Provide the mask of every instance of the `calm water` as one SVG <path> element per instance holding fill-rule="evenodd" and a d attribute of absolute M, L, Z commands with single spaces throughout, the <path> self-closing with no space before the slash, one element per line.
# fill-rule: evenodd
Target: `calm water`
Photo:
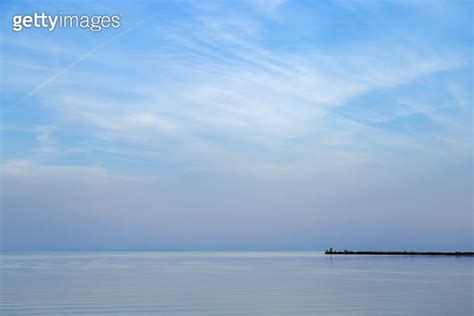
<path fill-rule="evenodd" d="M 123 315 L 364 315 L 473 315 L 473 259 L 448 257 L 348 256 L 326 256 L 319 252 L 60 252 L 44 253 L 3 254 L 1 265 L 1 315 L 28 315 L 33 314 L 56 315 L 102 314 Z"/>

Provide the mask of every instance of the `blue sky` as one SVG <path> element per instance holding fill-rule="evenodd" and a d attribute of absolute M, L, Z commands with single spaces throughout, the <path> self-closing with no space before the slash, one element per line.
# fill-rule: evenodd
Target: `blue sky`
<path fill-rule="evenodd" d="M 7 250 L 102 249 L 243 249 L 248 250 L 349 248 L 374 249 L 473 250 L 472 185 L 472 98 L 473 6 L 471 1 L 252 1 L 99 1 L 69 2 L 2 1 L 1 107 L 2 247 Z M 110 15 L 122 13 L 122 27 L 95 32 L 69 29 L 12 31 L 11 16 L 39 12 L 54 15 L 61 11 L 65 14 Z"/>

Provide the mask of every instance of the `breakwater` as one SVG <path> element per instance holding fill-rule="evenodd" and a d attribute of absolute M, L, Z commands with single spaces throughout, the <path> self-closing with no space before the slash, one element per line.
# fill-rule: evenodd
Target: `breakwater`
<path fill-rule="evenodd" d="M 429 252 L 407 251 L 360 251 L 338 250 L 334 250 L 331 248 L 325 251 L 325 255 L 398 255 L 413 256 L 417 255 L 434 256 L 474 256 L 474 252 Z"/>

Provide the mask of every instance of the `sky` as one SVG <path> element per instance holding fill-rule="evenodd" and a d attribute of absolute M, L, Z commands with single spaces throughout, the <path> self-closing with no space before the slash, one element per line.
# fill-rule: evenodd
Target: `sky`
<path fill-rule="evenodd" d="M 239 1 L 41 1 L 2 1 L 0 5 L 1 25 L 1 250 L 320 250 L 328 248 L 363 250 L 473 250 L 473 113 L 473 3 L 469 1 L 348 1 L 245 0 Z M 27 29 L 13 33 L 12 16 L 32 13 L 121 16 L 121 27 L 95 32 L 83 29 Z"/>

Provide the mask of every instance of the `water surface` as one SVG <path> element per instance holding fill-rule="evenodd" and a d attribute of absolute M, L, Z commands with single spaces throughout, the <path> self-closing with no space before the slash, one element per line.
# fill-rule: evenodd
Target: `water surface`
<path fill-rule="evenodd" d="M 1 258 L 1 296 L 0 315 L 105 315 L 294 315 L 473 315 L 473 259 L 461 257 L 365 256 L 326 256 L 320 252 L 39 252 L 35 253 L 2 253 Z"/>

